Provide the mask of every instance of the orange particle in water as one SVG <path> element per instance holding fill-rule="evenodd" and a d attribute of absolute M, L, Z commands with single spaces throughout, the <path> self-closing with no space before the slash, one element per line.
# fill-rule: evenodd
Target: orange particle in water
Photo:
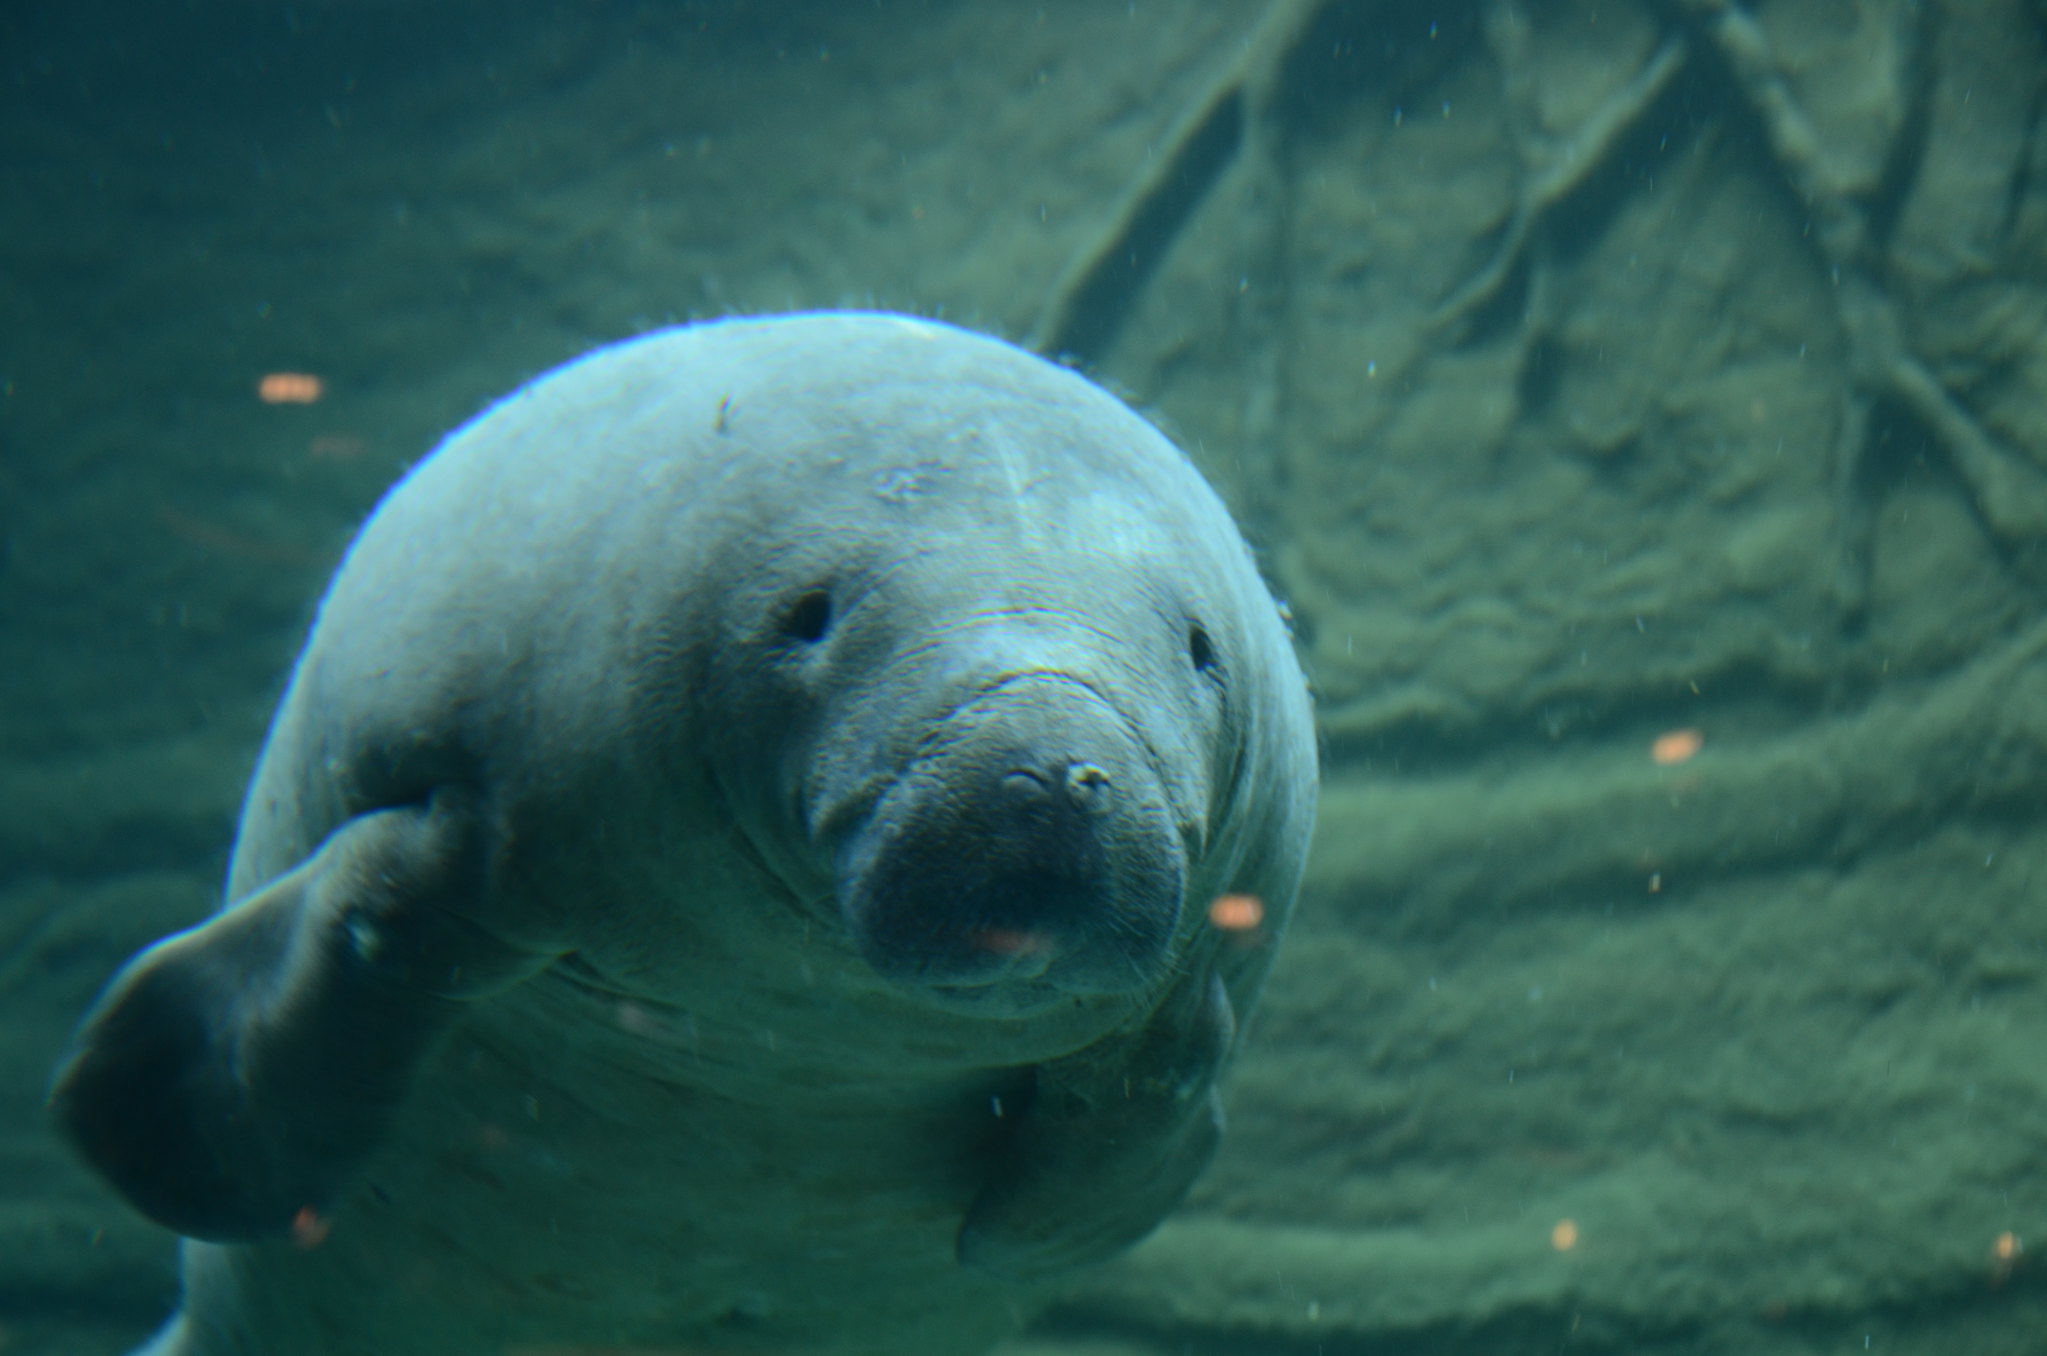
<path fill-rule="evenodd" d="M 2010 1279 L 2022 1260 L 2023 1244 L 2018 1235 L 2008 1230 L 1999 1234 L 1993 1243 L 1989 1274 L 1990 1283 L 1994 1286 L 2001 1285 Z"/>
<path fill-rule="evenodd" d="M 293 1243 L 303 1249 L 315 1248 L 325 1241 L 331 1230 L 331 1221 L 317 1212 L 310 1206 L 304 1206 L 295 1215 L 289 1228 Z"/>
<path fill-rule="evenodd" d="M 352 460 L 364 454 L 368 446 L 364 439 L 349 434 L 321 434 L 312 438 L 308 445 L 307 454 L 310 459 L 318 460 L 325 459 L 340 461 Z"/>
<path fill-rule="evenodd" d="M 290 372 L 275 372 L 266 374 L 260 379 L 257 389 L 260 401 L 271 404 L 309 404 L 317 402 L 324 394 L 324 384 L 321 378 L 313 374 Z"/>
<path fill-rule="evenodd" d="M 1209 907 L 1210 923 L 1221 930 L 1241 932 L 1254 929 L 1262 923 L 1263 911 L 1262 900 L 1255 896 L 1246 894 L 1224 894 L 1216 898 Z"/>
<path fill-rule="evenodd" d="M 1703 745 L 1703 734 L 1695 728 L 1684 728 L 1665 733 L 1654 740 L 1651 746 L 1651 756 L 1654 763 L 1665 766 L 1683 763 L 1697 754 Z"/>
<path fill-rule="evenodd" d="M 1579 1236 L 1578 1228 L 1573 1220 L 1567 1218 L 1557 1222 L 1550 1232 L 1550 1241 L 1554 1249 L 1561 1252 L 1570 1250 L 1575 1247 Z"/>

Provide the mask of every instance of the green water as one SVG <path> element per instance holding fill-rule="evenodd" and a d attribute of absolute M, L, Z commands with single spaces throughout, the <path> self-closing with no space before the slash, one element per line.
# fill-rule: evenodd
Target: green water
<path fill-rule="evenodd" d="M 2033 1353 L 2047 1348 L 2047 1137 L 2047 621 L 2046 22 L 2024 3 L 1448 5 L 1341 3 L 500 3 L 175 4 L 21 4 L 0 21 L 0 1252 L 0 1352 L 122 1352 L 175 1302 L 174 1247 L 79 1169 L 43 1125 L 46 1072 L 72 1022 L 124 956 L 214 908 L 243 784 L 323 581 L 376 497 L 445 431 L 523 380 L 608 340 L 697 317 L 847 305 L 899 307 L 1059 348 L 1167 427 L 1229 500 L 1294 615 L 1325 741 L 1322 819 L 1298 917 L 1228 1087 L 1229 1140 L 1192 1199 L 1137 1252 L 1072 1284 L 1017 1347 L 1041 1353 Z M 260 382 L 279 372 L 317 377 L 316 400 L 265 401 Z"/>

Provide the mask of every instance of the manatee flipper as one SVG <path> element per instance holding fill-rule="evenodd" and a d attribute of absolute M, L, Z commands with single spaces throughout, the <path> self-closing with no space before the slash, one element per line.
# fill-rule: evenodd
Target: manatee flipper
<path fill-rule="evenodd" d="M 1176 1205 L 1209 1162 L 1220 1138 L 1223 1115 L 1214 1082 L 1234 1039 L 1234 1015 L 1223 983 L 1203 966 L 1187 978 L 1144 1027 L 1038 1068 L 1035 1098 L 1006 1148 L 1005 1157 L 968 1212 L 956 1245 L 961 1262 L 1006 1280 L 1029 1281 L 1102 1261 L 1142 1239 Z"/>
<path fill-rule="evenodd" d="M 125 966 L 81 1025 L 55 1079 L 50 1099 L 56 1122 L 79 1150 L 138 1210 L 181 1234 L 220 1243 L 285 1235 L 304 1209 L 324 1214 L 367 1159 L 430 1049 L 467 1002 L 534 972 L 552 958 L 512 949 L 469 922 L 487 870 L 476 813 L 468 795 L 443 789 L 430 804 L 367 812 L 342 824 L 305 862 L 203 924 L 153 945 Z"/>

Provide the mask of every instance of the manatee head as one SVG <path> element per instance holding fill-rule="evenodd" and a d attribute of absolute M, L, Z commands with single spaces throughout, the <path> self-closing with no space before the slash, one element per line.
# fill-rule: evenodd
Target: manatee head
<path fill-rule="evenodd" d="M 811 892 L 877 976 L 943 1005 L 1016 1016 L 1079 996 L 1141 994 L 1165 979 L 1190 923 L 1189 894 L 1228 803 L 1246 732 L 1232 667 L 1266 639 L 1245 614 L 1272 606 L 1222 506 L 1178 451 L 1141 418 L 1079 377 L 999 343 L 932 326 L 937 339 L 891 335 L 850 347 L 746 429 L 746 408 L 734 401 L 729 434 L 776 463 L 771 499 L 734 504 L 721 565 L 744 582 L 720 596 L 721 642 L 708 664 L 719 775 L 745 833 L 796 894 Z"/>

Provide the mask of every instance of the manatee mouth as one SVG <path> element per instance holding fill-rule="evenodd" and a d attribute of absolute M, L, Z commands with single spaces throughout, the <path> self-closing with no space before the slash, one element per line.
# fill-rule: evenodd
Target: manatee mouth
<path fill-rule="evenodd" d="M 879 976 L 944 1002 L 1022 1012 L 1069 996 L 1125 994 L 1153 985 L 1163 975 L 1181 917 L 1185 855 L 1145 753 L 1109 706 L 1082 685 L 1066 681 L 1017 684 L 990 690 L 952 716 L 944 738 L 900 775 L 839 850 L 836 868 L 839 906 L 857 949 Z"/>

